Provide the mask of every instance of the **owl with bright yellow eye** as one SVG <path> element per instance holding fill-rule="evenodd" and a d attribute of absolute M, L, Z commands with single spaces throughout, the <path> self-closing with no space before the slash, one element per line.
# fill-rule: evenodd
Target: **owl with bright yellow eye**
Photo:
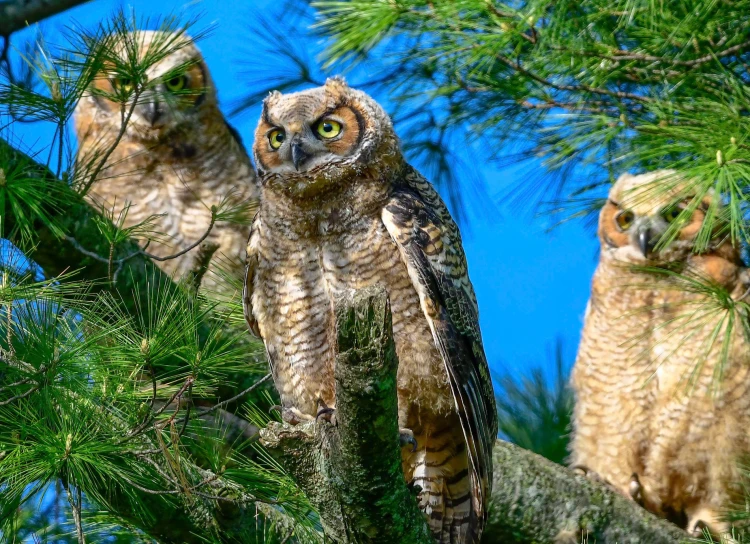
<path fill-rule="evenodd" d="M 401 450 L 405 480 L 421 488 L 419 501 L 437 542 L 456 544 L 479 542 L 487 514 L 492 478 L 492 449 L 497 433 L 496 408 L 478 322 L 478 309 L 457 227 L 435 189 L 404 159 L 390 119 L 381 106 L 365 93 L 349 87 L 341 78 L 331 78 L 321 87 L 291 94 L 273 93 L 265 100 L 253 147 L 261 185 L 261 203 L 249 240 L 244 302 L 249 327 L 264 340 L 285 419 L 292 423 L 313 419 L 322 410 L 336 409 L 334 366 L 336 355 L 336 335 L 333 308 L 337 295 L 379 284 L 387 290 L 391 307 L 394 342 L 399 362 L 397 387 L 399 427 L 412 431 L 417 446 Z"/>
<path fill-rule="evenodd" d="M 99 160 L 107 159 L 86 196 L 91 203 L 112 213 L 116 219 L 127 208 L 125 227 L 136 225 L 155 215 L 150 229 L 159 234 L 148 245 L 147 252 L 162 258 L 185 254 L 156 263 L 166 272 L 182 279 L 199 265 L 201 251 L 209 246 L 216 249 L 202 284 L 210 289 L 225 290 L 224 282 L 215 272 L 221 269 L 239 278 L 244 265 L 244 254 L 250 219 L 234 221 L 218 221 L 211 229 L 212 206 L 245 210 L 249 216 L 257 204 L 258 190 L 253 167 L 237 133 L 226 121 L 219 108 L 217 93 L 205 60 L 191 39 L 181 32 L 137 31 L 114 39 L 107 54 L 116 56 L 107 61 L 75 109 L 75 123 L 79 146 L 77 163 L 84 174 L 95 171 Z M 142 79 L 137 81 L 118 72 L 117 66 L 130 66 L 145 63 Z M 130 118 L 123 129 L 123 117 Z"/>
<path fill-rule="evenodd" d="M 722 514 L 732 501 L 741 477 L 738 463 L 750 452 L 750 345 L 747 334 L 750 275 L 740 257 L 739 249 L 724 235 L 719 222 L 705 227 L 704 222 L 721 215 L 722 203 L 714 193 L 695 195 L 694 184 L 670 170 L 634 176 L 624 174 L 613 186 L 599 216 L 600 261 L 595 273 L 579 350 L 571 381 L 576 396 L 570 462 L 599 476 L 658 515 L 669 518 L 698 537 L 705 527 L 717 536 L 730 530 Z M 729 309 L 722 309 L 702 285 L 711 285 L 728 294 L 733 302 Z M 699 233 L 716 231 L 707 250 L 697 252 Z"/>

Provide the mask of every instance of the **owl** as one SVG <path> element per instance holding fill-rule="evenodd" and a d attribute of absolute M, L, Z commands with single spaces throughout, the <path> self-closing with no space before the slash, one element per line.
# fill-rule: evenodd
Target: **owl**
<path fill-rule="evenodd" d="M 224 118 L 218 106 L 217 93 L 204 58 L 191 39 L 184 34 L 155 31 L 139 31 L 113 39 L 104 58 L 103 67 L 79 102 L 75 112 L 75 126 L 78 139 L 79 178 L 96 175 L 86 198 L 93 204 L 114 214 L 115 219 L 126 211 L 124 227 L 132 227 L 152 217 L 149 229 L 156 233 L 148 244 L 147 251 L 161 258 L 180 255 L 157 263 L 167 274 L 183 277 L 203 266 L 201 252 L 216 249 L 203 284 L 207 288 L 224 287 L 215 272 L 220 268 L 236 276 L 239 284 L 244 268 L 244 252 L 252 215 L 245 221 L 219 221 L 209 230 L 213 206 L 249 211 L 258 201 L 258 190 L 253 166 L 239 136 Z M 133 66 L 144 66 L 141 81 L 134 80 L 130 74 L 137 70 L 124 70 Z M 104 166 L 97 174 L 96 165 L 106 159 Z M 209 235 L 197 246 L 207 231 Z M 123 120 L 129 118 L 123 129 Z"/>
<path fill-rule="evenodd" d="M 421 486 L 419 501 L 438 543 L 478 542 L 486 519 L 492 472 L 491 451 L 497 432 L 496 412 L 490 376 L 478 325 L 478 309 L 457 227 L 434 187 L 404 160 L 390 118 L 370 96 L 349 87 L 342 78 L 331 78 L 322 87 L 291 94 L 272 93 L 265 99 L 253 149 L 261 187 L 260 208 L 251 230 L 244 298 L 245 312 L 250 328 L 263 339 L 283 408 L 283 418 L 292 423 L 313 419 L 320 411 L 335 408 L 334 385 L 336 338 L 333 304 L 339 294 L 376 285 L 386 288 L 391 304 L 394 340 L 399 361 L 397 383 L 399 427 L 413 431 L 416 448 L 402 448 L 403 471 L 408 482 Z"/>
<path fill-rule="evenodd" d="M 748 301 L 750 277 L 737 248 L 717 235 L 707 251 L 696 253 L 696 239 L 705 219 L 722 215 L 719 197 L 711 193 L 696 196 L 691 183 L 673 171 L 660 171 L 637 176 L 623 175 L 616 181 L 600 214 L 598 232 L 601 245 L 600 261 L 594 276 L 579 350 L 571 378 L 576 398 L 573 426 L 571 463 L 590 470 L 656 514 L 671 519 L 696 536 L 706 527 L 717 536 L 730 530 L 721 514 L 734 498 L 735 487 L 741 480 L 737 462 L 750 448 L 750 351 L 745 304 L 724 312 L 701 285 L 722 286 L 735 302 Z M 665 269 L 663 274 L 654 273 L 653 267 Z"/>

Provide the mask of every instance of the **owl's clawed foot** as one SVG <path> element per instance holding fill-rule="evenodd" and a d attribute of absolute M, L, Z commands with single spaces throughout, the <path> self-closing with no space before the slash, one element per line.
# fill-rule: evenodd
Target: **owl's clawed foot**
<path fill-rule="evenodd" d="M 572 471 L 579 475 L 584 476 L 590 480 L 602 483 L 609 483 L 604 479 L 596 472 L 592 470 L 588 467 L 581 464 L 570 466 Z"/>
<path fill-rule="evenodd" d="M 696 520 L 687 527 L 688 534 L 694 537 L 703 537 L 709 535 L 709 528 L 707 524 L 701 520 Z"/>
<path fill-rule="evenodd" d="M 335 408 L 328 407 L 323 400 L 319 399 L 318 404 L 319 408 L 315 418 L 317 424 L 321 419 L 331 424 L 336 425 Z"/>
<path fill-rule="evenodd" d="M 286 407 L 279 405 L 273 405 L 268 410 L 269 414 L 273 412 L 280 412 L 282 421 L 283 421 L 291 425 L 296 425 L 306 420 L 310 420 L 310 416 L 305 417 L 297 410 L 294 408 Z"/>
<path fill-rule="evenodd" d="M 686 512 L 688 518 L 686 530 L 692 537 L 703 538 L 710 537 L 713 542 L 718 542 L 722 544 L 738 544 L 737 540 L 734 536 L 731 525 L 727 522 L 722 520 L 720 514 L 712 508 L 699 505 L 699 506 L 687 509 Z"/>
<path fill-rule="evenodd" d="M 411 450 L 413 454 L 417 449 L 417 442 L 415 438 L 412 430 L 405 428 L 401 428 L 403 429 L 399 429 L 399 438 L 400 446 L 404 447 L 410 444 L 412 448 Z"/>
<path fill-rule="evenodd" d="M 631 498 L 639 505 L 643 506 L 643 488 L 641 484 L 637 473 L 632 473 L 630 482 L 628 490 Z"/>

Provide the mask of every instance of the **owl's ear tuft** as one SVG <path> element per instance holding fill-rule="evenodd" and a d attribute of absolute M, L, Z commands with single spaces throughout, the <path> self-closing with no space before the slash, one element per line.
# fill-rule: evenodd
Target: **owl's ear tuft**
<path fill-rule="evenodd" d="M 349 88 L 349 87 L 344 77 L 339 75 L 338 75 L 327 78 L 325 84 L 326 87 L 341 88 Z"/>
<path fill-rule="evenodd" d="M 268 96 L 263 100 L 262 105 L 262 112 L 261 116 L 266 122 L 270 124 L 270 120 L 268 116 L 268 111 L 269 107 L 281 97 L 282 93 L 276 90 L 270 92 Z"/>
<path fill-rule="evenodd" d="M 272 90 L 268 95 L 263 101 L 264 108 L 268 103 L 269 103 L 274 101 L 281 97 L 282 93 L 281 92 L 277 90 Z"/>

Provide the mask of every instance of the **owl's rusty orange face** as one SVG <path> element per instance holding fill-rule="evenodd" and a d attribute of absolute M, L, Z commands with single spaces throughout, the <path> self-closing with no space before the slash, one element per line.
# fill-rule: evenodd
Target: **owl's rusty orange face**
<path fill-rule="evenodd" d="M 320 91 L 298 96 L 296 100 L 285 102 L 282 107 L 264 107 L 263 115 L 256 131 L 255 151 L 258 162 L 264 170 L 276 173 L 307 172 L 322 164 L 328 164 L 352 155 L 358 149 L 363 133 L 363 120 L 359 111 L 353 108 L 346 97 L 324 87 Z"/>
<path fill-rule="evenodd" d="M 676 181 L 677 177 L 660 179 L 654 173 L 641 176 L 623 175 L 613 187 L 606 203 L 601 210 L 598 230 L 603 252 L 614 254 L 618 260 L 633 262 L 648 262 L 656 264 L 683 260 L 693 252 L 696 238 L 702 226 L 712 199 L 708 195 L 698 202 L 693 196 L 687 195 L 684 184 Z"/>
<path fill-rule="evenodd" d="M 139 58 L 134 58 L 133 48 L 122 43 L 120 52 L 115 46 L 113 57 L 104 61 L 104 68 L 94 79 L 91 86 L 91 94 L 101 112 L 113 116 L 130 115 L 129 126 L 143 137 L 156 137 L 177 127 L 189 124 L 199 107 L 207 101 L 216 102 L 215 92 L 207 68 L 199 51 L 188 37 L 148 31 L 140 31 L 131 35 L 128 39 L 137 40 Z M 170 55 L 158 54 L 164 49 L 169 51 Z M 138 69 L 129 69 L 135 65 Z"/>

